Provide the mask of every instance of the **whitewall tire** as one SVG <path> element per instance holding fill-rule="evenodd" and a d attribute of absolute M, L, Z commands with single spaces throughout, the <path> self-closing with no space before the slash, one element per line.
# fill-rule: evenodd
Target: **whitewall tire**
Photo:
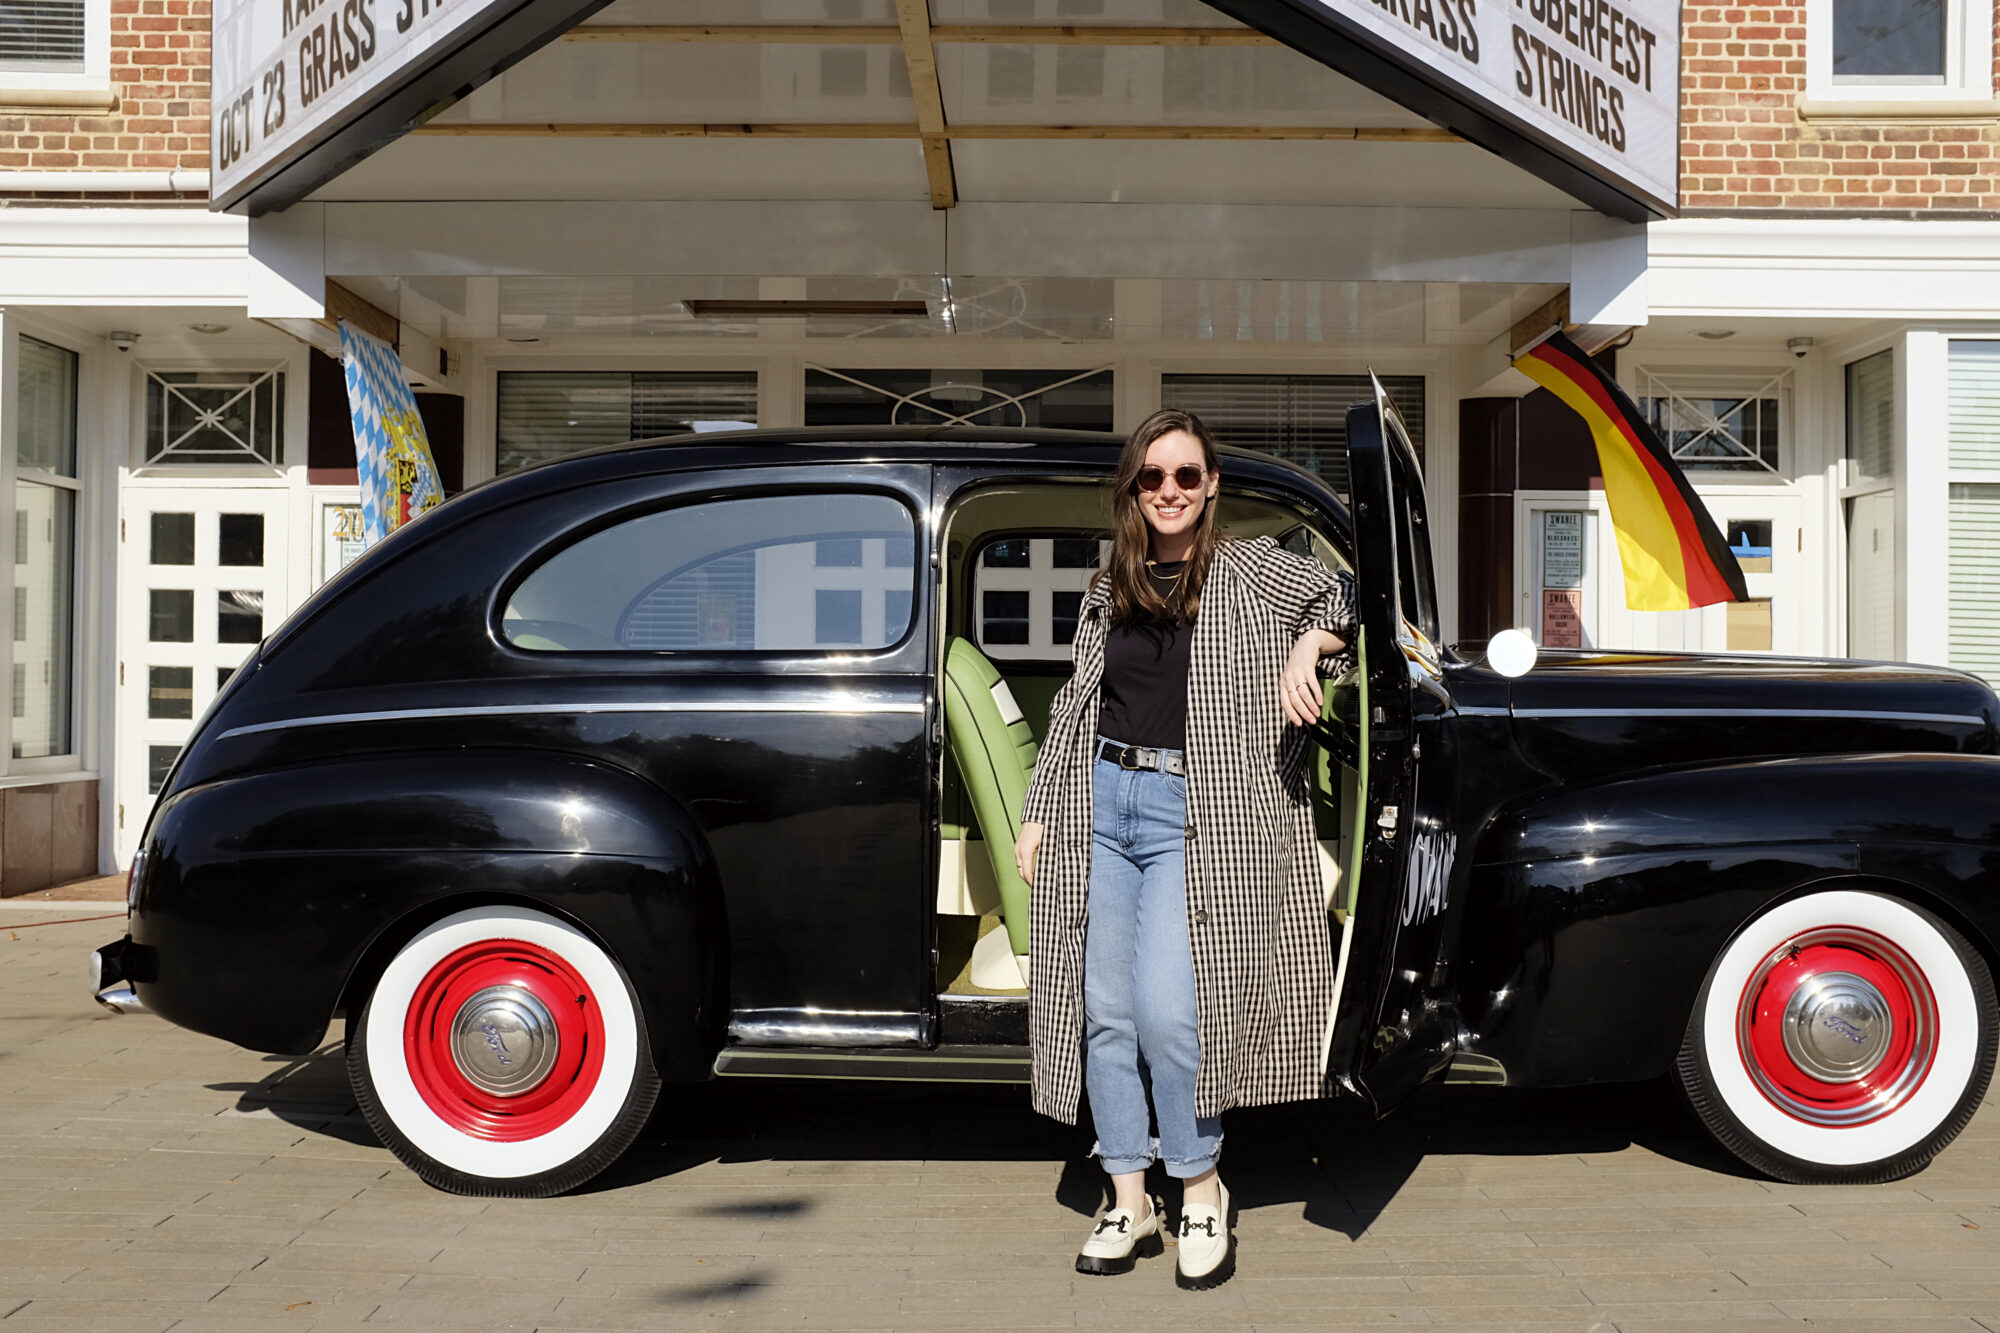
<path fill-rule="evenodd" d="M 427 927 L 406 943 L 386 967 L 358 1018 L 350 1019 L 347 1065 L 355 1096 L 369 1123 L 394 1154 L 429 1184 L 453 1193 L 541 1198 L 576 1187 L 599 1173 L 631 1146 L 660 1092 L 641 1009 L 616 960 L 581 931 L 547 914 L 520 907 L 494 906 L 462 910 Z"/>
<path fill-rule="evenodd" d="M 1867 1183 L 1898 1179 L 1919 1170 L 1956 1137 L 1977 1109 L 1992 1075 L 1996 1046 L 1996 1001 L 1992 976 L 1982 957 L 1949 924 L 1905 901 L 1859 890 L 1828 890 L 1785 901 L 1756 918 L 1722 951 L 1700 992 L 1676 1066 L 1677 1078 L 1693 1109 L 1714 1136 L 1745 1163 L 1774 1178 L 1800 1183 Z"/>

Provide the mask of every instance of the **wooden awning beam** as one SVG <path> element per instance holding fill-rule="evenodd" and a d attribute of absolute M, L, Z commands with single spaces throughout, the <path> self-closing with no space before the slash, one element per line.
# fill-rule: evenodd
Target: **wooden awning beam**
<path fill-rule="evenodd" d="M 849 140 L 889 139 L 1177 141 L 1327 141 L 1445 143 L 1461 141 L 1453 132 L 1435 127 L 1096 125 L 946 125 L 940 134 L 928 134 L 921 126 L 895 122 L 829 123 L 496 122 L 432 122 L 411 132 L 425 136 L 545 138 L 751 138 Z"/>
<path fill-rule="evenodd" d="M 931 44 L 975 44 L 1097 46 L 1266 47 L 1282 45 L 1273 38 L 1249 28 L 1040 25 L 947 25 L 928 28 Z M 565 32 L 562 40 L 577 42 L 699 44 L 874 45 L 898 46 L 904 44 L 903 28 L 880 25 L 769 25 L 671 24 L 651 25 L 589 24 Z"/>

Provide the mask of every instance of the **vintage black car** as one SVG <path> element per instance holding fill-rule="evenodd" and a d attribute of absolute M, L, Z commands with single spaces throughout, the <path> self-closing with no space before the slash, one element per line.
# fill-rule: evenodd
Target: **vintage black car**
<path fill-rule="evenodd" d="M 665 1085 L 732 1075 L 1007 1081 L 1026 1078 L 1028 892 L 1011 865 L 1021 797 L 1100 544 L 1117 441 L 1107 436 L 962 429 L 709 434 L 594 451 L 480 485 L 371 550 L 276 631 L 216 701 L 169 775 L 130 878 L 130 934 L 92 958 L 99 998 L 259 1050 L 307 1053 L 344 1014 L 354 1094 L 383 1141 L 432 1185 L 481 1195 L 545 1195 L 581 1184 L 630 1146 Z M 1248 451 L 1225 455 L 1222 522 L 1357 574 L 1361 667 L 1330 686 L 1312 786 L 1338 975 L 1324 1054 L 1331 1084 L 1387 1112 L 1429 1080 L 1539 1087 L 1672 1076 L 1715 1137 L 1756 1169 L 1790 1181 L 1875 1181 L 1919 1170 L 1965 1126 L 1987 1087 L 1996 1052 L 1995 949 L 2000 943 L 2000 704 L 1980 680 L 1946 670 L 1867 662 L 1566 652 L 1499 670 L 1505 654 L 1441 648 L 1418 457 L 1380 390 L 1348 415 L 1349 507 L 1326 478 Z"/>

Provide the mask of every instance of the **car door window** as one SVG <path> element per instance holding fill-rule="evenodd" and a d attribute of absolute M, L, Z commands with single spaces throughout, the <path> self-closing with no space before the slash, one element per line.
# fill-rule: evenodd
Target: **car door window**
<path fill-rule="evenodd" d="M 899 642 L 910 628 L 915 582 L 915 517 L 903 503 L 885 494 L 858 492 L 827 494 L 772 494 L 716 500 L 661 510 L 622 522 L 568 546 L 535 568 L 515 589 L 503 613 L 503 632 L 515 647 L 539 651 L 847 652 L 885 648 Z"/>

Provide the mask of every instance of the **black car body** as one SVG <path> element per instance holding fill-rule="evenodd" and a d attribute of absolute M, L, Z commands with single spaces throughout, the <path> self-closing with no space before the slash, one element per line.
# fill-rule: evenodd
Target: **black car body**
<path fill-rule="evenodd" d="M 1100 494 L 1119 442 L 1099 435 L 952 430 L 714 434 L 594 452 L 485 483 L 399 533 L 337 577 L 262 645 L 199 725 L 163 789 L 133 873 L 129 938 L 99 952 L 99 990 L 187 1027 L 263 1051 L 307 1052 L 346 1014 L 358 1094 L 384 1139 L 436 1185 L 498 1193 L 548 1193 L 587 1178 L 629 1144 L 661 1084 L 735 1074 L 1024 1079 L 1027 996 L 944 990 L 940 843 L 952 798 L 941 690 L 945 641 L 972 629 L 974 558 L 1000 538 L 952 527 L 974 496 L 1040 519 L 1019 534 L 1077 543 L 1098 531 L 1078 496 Z M 1245 522 L 1356 571 L 1364 666 L 1333 692 L 1322 736 L 1337 814 L 1339 996 L 1327 1054 L 1330 1075 L 1384 1112 L 1430 1079 L 1543 1086 L 1676 1075 L 1717 1137 L 1762 1169 L 1792 1179 L 1877 1179 L 1918 1169 L 1970 1118 L 1995 1059 L 1992 963 L 2000 932 L 2000 706 L 1983 682 L 1952 671 L 1872 662 L 1551 652 L 1517 679 L 1439 642 L 1418 462 L 1380 394 L 1349 413 L 1352 508 L 1319 477 L 1260 454 L 1226 452 L 1223 486 Z M 619 587 L 660 542 L 629 525 L 671 512 L 683 534 L 745 500 L 871 515 L 812 546 L 817 561 L 879 541 L 884 622 L 859 648 L 699 646 L 743 634 L 724 588 L 768 548 L 664 574 L 607 629 L 583 624 L 600 584 Z M 548 923 L 554 981 L 532 987 L 478 952 L 524 918 Z M 382 1082 L 383 1045 L 400 1032 L 419 1098 L 470 1098 L 450 1136 Z M 597 538 L 597 571 L 531 616 L 512 613 L 539 571 Z M 528 1105 L 590 1123 L 525 1158 L 505 1117 Z M 457 933 L 409 966 L 397 1011 L 355 1037 L 401 960 L 443 923 Z M 570 1033 L 559 992 L 581 979 L 619 1021 Z M 1002 662 L 1015 691 L 1047 702 L 1061 662 Z M 615 1084 L 609 1101 L 562 1103 L 548 1078 Z"/>

